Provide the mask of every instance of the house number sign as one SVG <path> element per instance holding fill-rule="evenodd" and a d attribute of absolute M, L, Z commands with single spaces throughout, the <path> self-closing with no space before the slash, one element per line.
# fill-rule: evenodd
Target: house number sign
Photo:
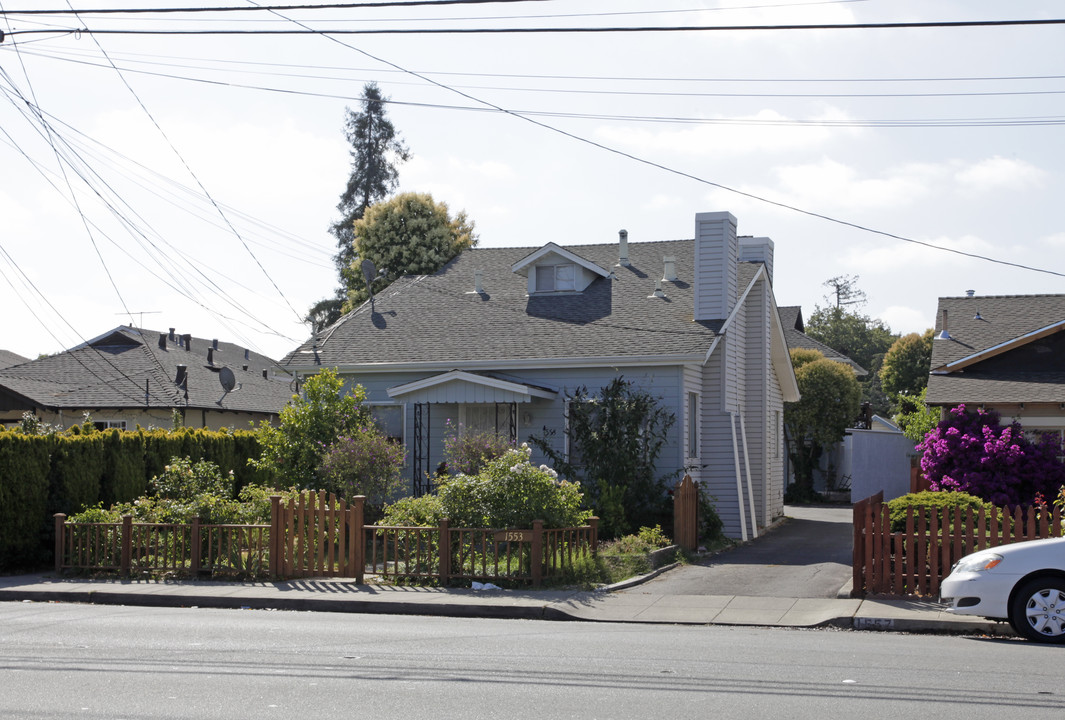
<path fill-rule="evenodd" d="M 497 531 L 494 536 L 496 542 L 531 542 L 533 538 L 533 531 L 511 530 Z"/>

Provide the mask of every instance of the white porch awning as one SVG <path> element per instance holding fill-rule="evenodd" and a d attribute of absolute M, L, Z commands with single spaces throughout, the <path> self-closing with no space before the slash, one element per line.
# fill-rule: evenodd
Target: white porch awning
<path fill-rule="evenodd" d="M 555 390 L 485 375 L 457 370 L 449 372 L 387 389 L 388 396 L 419 403 L 529 403 L 535 398 L 554 399 L 559 393 Z"/>

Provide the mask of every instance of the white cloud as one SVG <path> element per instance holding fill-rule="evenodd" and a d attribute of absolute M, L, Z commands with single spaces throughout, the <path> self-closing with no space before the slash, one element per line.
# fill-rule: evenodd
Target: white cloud
<path fill-rule="evenodd" d="M 1047 175 L 1045 171 L 1029 163 L 999 156 L 990 158 L 959 168 L 954 176 L 957 183 L 967 190 L 979 192 L 995 192 L 1003 190 L 1024 190 L 1042 185 Z"/>
<path fill-rule="evenodd" d="M 876 316 L 885 322 L 892 331 L 903 335 L 911 333 L 922 333 L 929 328 L 934 326 L 934 321 L 931 316 L 928 308 L 916 309 L 912 307 L 897 305 L 892 305 L 879 312 Z"/>

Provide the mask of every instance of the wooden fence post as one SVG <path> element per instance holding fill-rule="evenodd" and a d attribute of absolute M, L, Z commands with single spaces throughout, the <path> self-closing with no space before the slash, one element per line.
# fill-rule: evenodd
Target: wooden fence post
<path fill-rule="evenodd" d="M 54 515 L 55 523 L 55 570 L 57 574 L 61 571 L 64 549 L 66 514 L 58 513 Z"/>
<path fill-rule="evenodd" d="M 439 529 L 438 548 L 438 557 L 440 581 L 442 587 L 446 587 L 450 581 L 451 567 L 450 536 L 449 521 L 447 518 L 443 518 L 440 523 Z"/>
<path fill-rule="evenodd" d="M 353 497 L 351 510 L 352 519 L 350 531 L 353 536 L 354 542 L 352 556 L 352 561 L 354 565 L 356 583 L 361 585 L 364 581 L 365 565 L 365 544 L 364 509 L 366 497 L 361 495 Z"/>
<path fill-rule="evenodd" d="M 193 517 L 191 521 L 190 539 L 191 545 L 191 551 L 190 570 L 194 577 L 199 573 L 202 562 L 201 520 L 199 517 Z"/>
<path fill-rule="evenodd" d="M 698 544 L 698 490 L 690 476 L 687 473 L 674 490 L 674 540 L 676 544 L 688 551 L 696 551 Z"/>
<path fill-rule="evenodd" d="M 533 520 L 533 534 L 531 546 L 531 557 L 530 559 L 533 587 L 540 587 L 542 583 L 544 558 L 543 551 L 543 520 Z"/>
<path fill-rule="evenodd" d="M 598 547 L 598 529 L 599 517 L 594 516 L 588 519 L 588 523 L 591 529 L 591 551 L 593 556 L 597 555 Z"/>
<path fill-rule="evenodd" d="M 280 507 L 282 499 L 280 495 L 271 495 L 271 504 L 270 539 L 268 546 L 269 550 L 269 573 L 271 577 L 278 577 L 280 574 L 280 561 L 283 544 L 282 536 L 283 536 Z"/>
<path fill-rule="evenodd" d="M 130 574 L 132 547 L 132 515 L 127 514 L 122 516 L 122 532 L 120 562 L 120 570 L 121 574 L 126 575 Z"/>

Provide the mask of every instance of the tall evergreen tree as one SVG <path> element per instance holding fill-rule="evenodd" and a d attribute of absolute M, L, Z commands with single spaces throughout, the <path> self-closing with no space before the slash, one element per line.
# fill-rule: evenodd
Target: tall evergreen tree
<path fill-rule="evenodd" d="M 352 158 L 351 173 L 337 207 L 342 217 L 331 225 L 330 232 L 336 237 L 338 250 L 334 257 L 339 279 L 339 286 L 334 297 L 321 300 L 311 307 L 305 319 L 312 327 L 312 333 L 333 323 L 340 317 L 344 301 L 353 284 L 359 282 L 360 272 L 352 266 L 356 259 L 354 223 L 361 218 L 370 205 L 385 198 L 399 186 L 398 164 L 409 159 L 409 151 L 398 135 L 386 112 L 386 99 L 375 82 L 364 85 L 359 111 L 346 108 L 345 135 L 351 147 L 350 154 Z"/>

